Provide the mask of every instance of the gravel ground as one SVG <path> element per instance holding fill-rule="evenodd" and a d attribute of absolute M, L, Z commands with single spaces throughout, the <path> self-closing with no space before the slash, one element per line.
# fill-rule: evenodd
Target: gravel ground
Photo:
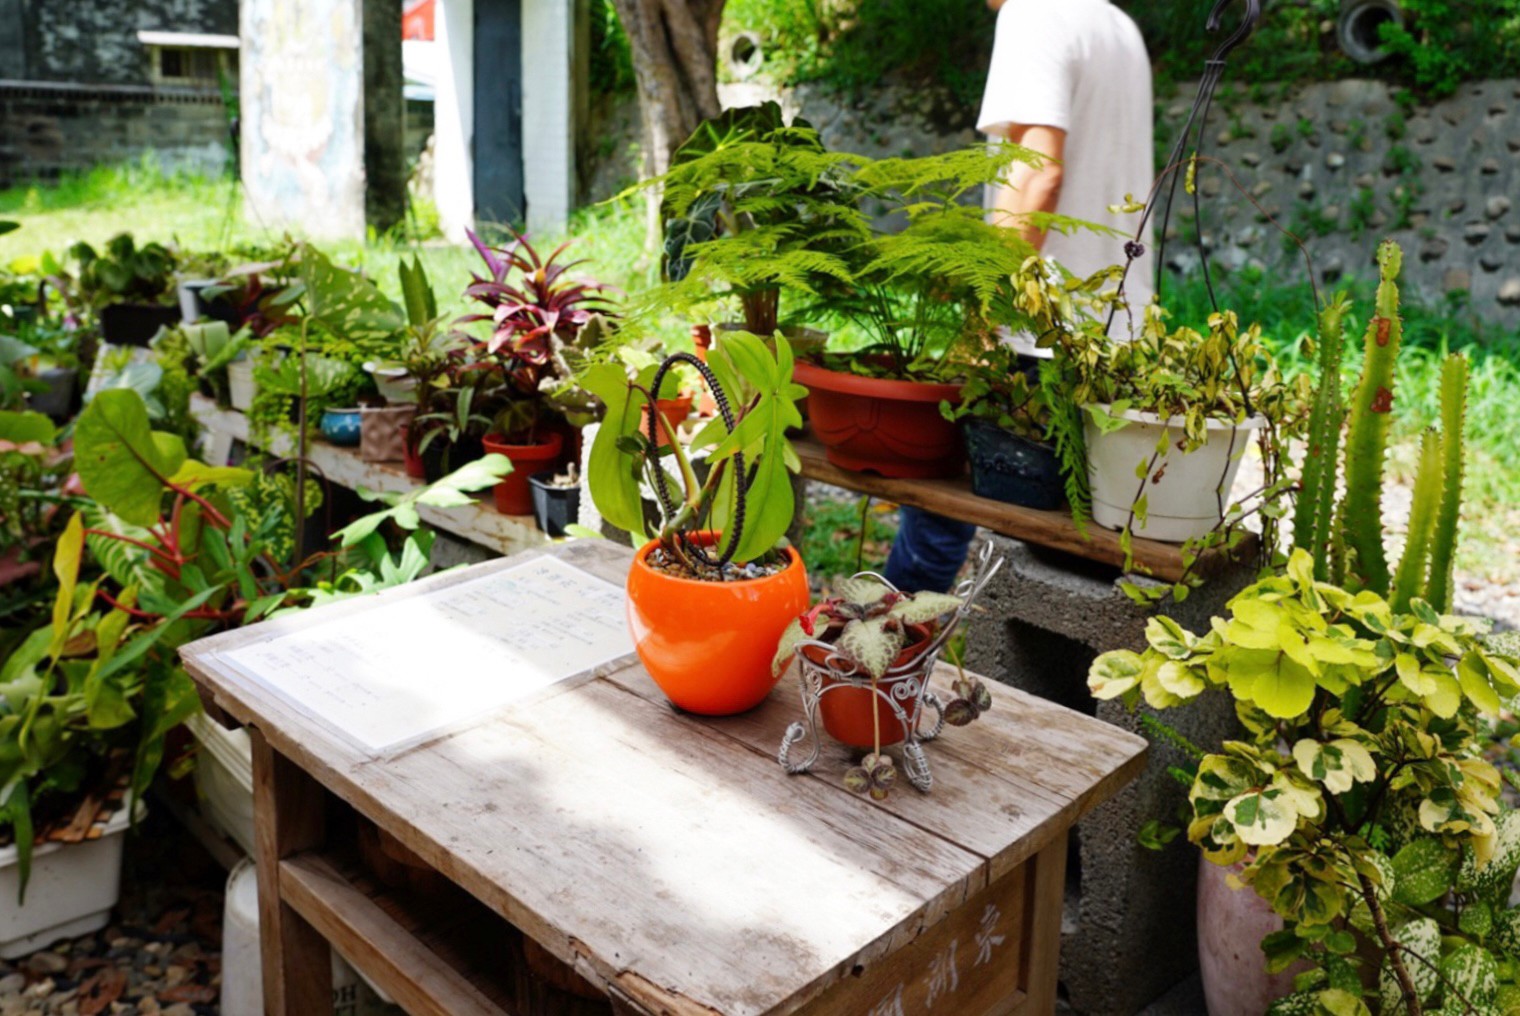
<path fill-rule="evenodd" d="M 98 933 L 52 944 L 49 948 L 15 961 L 0 961 L 0 1016 L 127 1016 L 211 1016 L 219 1011 L 221 928 L 225 874 L 171 818 L 154 814 L 128 840 L 123 878 L 123 896 L 112 923 Z"/>

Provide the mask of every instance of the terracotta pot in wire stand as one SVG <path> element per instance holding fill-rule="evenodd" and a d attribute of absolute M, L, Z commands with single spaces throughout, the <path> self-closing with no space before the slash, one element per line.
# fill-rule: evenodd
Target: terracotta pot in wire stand
<path fill-rule="evenodd" d="M 918 723 L 922 709 L 921 697 L 899 693 L 899 687 L 909 681 L 926 681 L 928 674 L 913 665 L 929 646 L 934 633 L 927 625 L 912 625 L 912 642 L 901 650 L 887 674 L 876 682 L 877 691 L 853 685 L 842 675 L 834 673 L 828 665 L 828 653 L 819 645 L 804 645 L 800 651 L 817 669 L 824 690 L 818 701 L 819 716 L 827 733 L 836 740 L 855 748 L 869 749 L 874 746 L 878 720 L 882 747 L 901 743 Z M 899 702 L 906 715 L 906 722 L 899 718 L 887 699 Z"/>

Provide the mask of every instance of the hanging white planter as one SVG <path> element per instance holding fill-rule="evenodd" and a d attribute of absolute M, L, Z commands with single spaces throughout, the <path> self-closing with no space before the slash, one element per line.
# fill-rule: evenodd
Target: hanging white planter
<path fill-rule="evenodd" d="M 59 939 L 88 934 L 105 926 L 119 897 L 124 836 L 130 824 L 132 799 L 130 795 L 109 819 L 98 838 L 74 844 L 47 843 L 37 845 L 33 853 L 30 875 L 24 905 L 17 905 L 20 882 L 19 853 L 14 845 L 0 849 L 0 959 L 14 959 L 40 949 Z"/>
<path fill-rule="evenodd" d="M 1254 431 L 1266 426 L 1265 417 L 1255 416 L 1241 422 L 1209 419 L 1205 444 L 1191 451 L 1182 451 L 1185 436 L 1180 416 L 1167 421 L 1153 413 L 1129 409 L 1110 414 L 1128 425 L 1105 433 L 1095 422 L 1090 412 L 1083 411 L 1094 522 L 1108 529 L 1121 530 L 1129 523 L 1135 501 L 1143 493 L 1147 500 L 1147 518 L 1134 520 L 1133 535 L 1176 544 L 1206 535 L 1222 521 L 1220 506 L 1228 508 L 1230 491 Z M 1165 436 L 1165 448 L 1143 486 L 1136 470 L 1143 464 L 1149 464 Z"/>

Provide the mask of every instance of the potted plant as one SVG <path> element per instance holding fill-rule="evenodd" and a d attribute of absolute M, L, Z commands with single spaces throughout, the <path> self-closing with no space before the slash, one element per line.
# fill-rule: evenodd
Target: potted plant
<path fill-rule="evenodd" d="M 631 381 L 620 365 L 603 361 L 586 368 L 580 382 L 605 405 L 605 415 L 590 451 L 587 480 L 598 510 L 607 522 L 642 538 L 647 528 L 641 479 L 653 486 L 659 522 L 653 535 L 636 553 L 628 581 L 628 618 L 640 659 L 661 690 L 680 708 L 707 716 L 744 712 L 763 701 L 777 682 L 770 666 L 776 643 L 788 623 L 808 605 L 808 582 L 800 555 L 782 540 L 795 511 L 785 428 L 801 424 L 795 403 L 803 391 L 791 380 L 792 358 L 786 339 L 777 337 L 774 354 L 758 336 L 732 332 L 716 342 L 706 366 L 686 352 L 669 356 L 646 387 Z M 691 366 L 711 390 L 721 413 L 692 440 L 692 447 L 706 450 L 706 478 L 699 480 L 688 450 L 654 409 L 655 393 L 678 362 Z M 640 433 L 640 419 L 665 433 L 666 443 L 660 446 Z M 674 490 L 666 468 L 675 470 L 680 488 Z"/>
<path fill-rule="evenodd" d="M 579 516 L 580 494 L 579 471 L 573 462 L 564 472 L 548 470 L 534 474 L 529 479 L 532 495 L 534 517 L 541 531 L 553 540 L 563 537 L 568 526 L 576 522 Z"/>
<path fill-rule="evenodd" d="M 1066 482 L 1057 448 L 1051 434 L 1052 416 L 1047 393 L 1060 383 L 1054 364 L 1043 368 L 1044 378 L 1021 367 L 1021 356 L 1010 347 L 999 343 L 969 366 L 960 404 L 942 403 L 940 409 L 945 419 L 962 424 L 970 465 L 972 492 L 978 496 L 1040 510 L 1058 509 L 1064 503 Z"/>
<path fill-rule="evenodd" d="M 1232 693 L 1248 735 L 1200 758 L 1192 790 L 1189 836 L 1213 863 L 1230 867 L 1282 918 L 1283 928 L 1264 938 L 1258 968 L 1228 973 L 1235 983 L 1308 963 L 1296 993 L 1272 1008 L 1273 1014 L 1315 1010 L 1363 1012 L 1363 985 L 1379 995 L 1383 1013 L 1493 1006 L 1502 1012 L 1520 998 L 1515 978 L 1520 914 L 1508 902 L 1520 854 L 1520 817 L 1498 802 L 1499 776 L 1484 757 L 1487 736 L 1479 715 L 1493 714 L 1520 689 L 1517 661 L 1473 623 L 1449 615 L 1462 494 L 1467 368 L 1461 356 L 1444 361 L 1440 382 L 1442 429 L 1424 435 L 1405 550 L 1395 569 L 1387 560 L 1381 505 L 1384 463 L 1400 335 L 1396 288 L 1397 248 L 1385 244 L 1379 255 L 1385 277 L 1367 330 L 1364 369 L 1347 409 L 1342 378 L 1344 297 L 1321 314 L 1320 375 L 1311 411 L 1309 444 L 1287 570 L 1249 587 L 1201 637 L 1164 618 L 1151 619 L 1145 653 L 1115 652 L 1098 657 L 1088 679 L 1094 694 L 1172 709 L 1216 687 Z M 1200 891 L 1200 925 L 1218 936 L 1243 923 L 1220 918 L 1213 907 L 1233 905 L 1228 894 Z M 1201 953 L 1211 1012 L 1233 1013 L 1222 1005 L 1230 985 L 1214 955 Z M 1247 995 L 1259 998 L 1267 989 L 1259 982 Z"/>
<path fill-rule="evenodd" d="M 609 311 L 603 284 L 573 278 L 569 271 L 581 262 L 562 263 L 560 259 L 570 246 L 566 243 L 544 258 L 522 235 L 515 235 L 509 247 L 492 248 L 471 231 L 470 238 L 484 263 L 486 275 L 475 274 L 464 295 L 487 310 L 460 318 L 460 324 L 489 320 L 492 333 L 476 345 L 476 357 L 496 365 L 505 381 L 502 392 L 506 403 L 485 438 L 486 450 L 508 456 L 515 469 L 495 491 L 497 510 L 512 515 L 531 514 L 534 501 L 528 478 L 559 463 L 570 433 L 560 395 L 575 382 L 569 357 L 575 355 L 584 329 L 594 318 Z"/>
<path fill-rule="evenodd" d="M 68 251 L 78 264 L 78 290 L 98 316 L 103 338 L 114 345 L 145 346 L 160 328 L 176 324 L 180 319 L 174 280 L 176 255 L 166 247 L 152 242 L 139 247 L 130 233 L 122 233 L 109 240 L 102 254 L 85 242 L 77 243 Z"/>
<path fill-rule="evenodd" d="M 456 361 L 432 384 L 422 389 L 428 411 L 415 415 L 409 426 L 409 446 L 420 461 L 424 478 L 430 483 L 485 454 L 484 437 L 496 420 L 486 412 L 499 395 L 500 382 L 489 369 L 478 369 L 468 364 Z"/>

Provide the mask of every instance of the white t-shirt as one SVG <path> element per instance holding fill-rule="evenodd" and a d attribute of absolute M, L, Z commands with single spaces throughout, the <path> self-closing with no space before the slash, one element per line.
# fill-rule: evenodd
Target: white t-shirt
<path fill-rule="evenodd" d="M 1145 202 L 1154 180 L 1152 75 L 1148 55 L 1139 29 L 1130 17 L 1107 0 L 1008 0 L 998 13 L 995 44 L 977 130 L 1004 138 L 1013 126 L 1046 126 L 1065 130 L 1062 189 L 1057 210 L 1062 215 L 1118 228 L 1125 236 L 1110 237 L 1082 231 L 1070 236 L 1051 231 L 1042 250 L 1080 278 L 1125 260 L 1124 244 L 1138 226 L 1140 215 L 1111 213 L 1108 206 L 1123 204 L 1127 193 Z M 1131 269 L 1125 287 L 1136 324 L 1154 292 L 1150 234 L 1147 226 L 1146 253 Z"/>

